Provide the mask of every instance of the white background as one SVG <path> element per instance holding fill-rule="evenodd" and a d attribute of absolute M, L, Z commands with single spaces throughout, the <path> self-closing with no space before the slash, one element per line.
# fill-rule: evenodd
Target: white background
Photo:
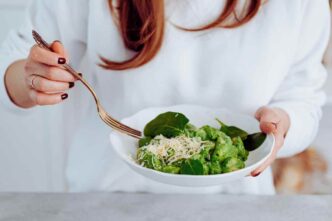
<path fill-rule="evenodd" d="M 64 160 L 66 153 L 61 144 L 61 137 L 57 136 L 56 125 L 58 116 L 56 108 L 39 108 L 33 113 L 22 116 L 11 113 L 6 110 L 0 105 L 0 191 L 62 191 L 66 189 L 63 177 Z M 23 0 L 0 0 L 0 43 L 3 41 L 9 30 L 18 26 L 24 20 L 24 10 L 29 1 Z M 332 153 L 328 147 L 330 138 L 328 134 L 331 130 L 332 109 L 330 106 L 324 109 L 325 113 L 325 117 L 322 123 L 321 130 L 315 144 L 327 155 Z M 326 86 L 329 97 L 330 105 L 332 102 L 332 77 Z"/>

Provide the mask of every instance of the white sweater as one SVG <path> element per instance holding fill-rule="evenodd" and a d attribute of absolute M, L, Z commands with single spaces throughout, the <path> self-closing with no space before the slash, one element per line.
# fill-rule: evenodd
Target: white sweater
<path fill-rule="evenodd" d="M 0 74 L 3 75 L 10 64 L 16 60 L 26 58 L 30 48 L 34 43 L 31 37 L 31 30 L 36 29 L 49 41 L 59 38 L 69 51 L 71 63 L 92 83 L 106 108 L 114 117 L 121 118 L 132 114 L 146 107 L 182 104 L 194 104 L 212 107 L 223 107 L 253 115 L 258 108 L 264 105 L 283 108 L 290 116 L 291 126 L 279 156 L 289 156 L 299 152 L 308 146 L 316 134 L 325 96 L 321 89 L 326 77 L 326 72 L 321 61 L 329 36 L 329 8 L 327 0 L 269 0 L 261 9 L 256 17 L 246 25 L 235 29 L 216 28 L 212 30 L 201 32 L 184 32 L 174 27 L 172 23 L 187 27 L 196 27 L 212 20 L 222 10 L 223 0 L 166 0 L 167 8 L 167 20 L 164 42 L 158 55 L 145 66 L 131 70 L 119 71 L 106 71 L 96 65 L 99 61 L 98 54 L 113 60 L 122 60 L 130 58 L 134 53 L 125 48 L 118 30 L 110 14 L 106 0 L 37 0 L 30 8 L 29 15 L 20 29 L 12 32 L 0 49 Z M 108 128 L 98 119 L 92 99 L 83 87 L 77 85 L 70 93 L 70 98 L 62 106 L 64 114 L 63 123 L 63 134 L 69 153 L 67 164 L 67 176 L 70 190 L 108 190 L 164 192 L 214 192 L 273 193 L 270 169 L 258 178 L 246 178 L 236 184 L 224 185 L 219 187 L 196 189 L 174 187 L 147 180 L 133 173 L 115 157 L 107 141 Z M 19 113 L 24 111 L 10 102 L 3 81 L 0 85 L 0 98 L 4 105 Z"/>

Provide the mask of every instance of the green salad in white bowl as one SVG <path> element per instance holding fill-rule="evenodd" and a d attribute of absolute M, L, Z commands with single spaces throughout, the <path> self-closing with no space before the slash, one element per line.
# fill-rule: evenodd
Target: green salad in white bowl
<path fill-rule="evenodd" d="M 253 117 L 241 114 L 237 114 L 224 109 L 213 109 L 190 105 L 180 105 L 166 108 L 151 108 L 143 110 L 132 116 L 122 121 L 127 124 L 144 132 L 144 137 L 138 140 L 119 133 L 115 131 L 111 133 L 111 143 L 117 154 L 135 171 L 147 177 L 163 183 L 185 186 L 206 186 L 217 185 L 229 181 L 242 178 L 247 175 L 267 158 L 271 152 L 274 142 L 273 136 L 260 133 L 258 122 Z"/>
<path fill-rule="evenodd" d="M 216 120 L 219 124 L 219 128 L 217 128 L 207 125 L 198 128 L 189 123 L 189 119 L 184 114 L 176 112 L 166 112 L 159 115 L 145 126 L 144 131 L 145 136 L 138 141 L 137 162 L 141 165 L 145 167 L 163 172 L 177 174 L 205 175 L 226 173 L 244 168 L 249 154 L 249 150 L 253 150 L 257 148 L 264 142 L 266 135 L 262 133 L 257 138 L 257 143 L 254 148 L 251 146 L 246 148 L 243 141 L 247 140 L 248 136 L 247 132 L 235 126 L 229 126 L 217 119 Z"/>

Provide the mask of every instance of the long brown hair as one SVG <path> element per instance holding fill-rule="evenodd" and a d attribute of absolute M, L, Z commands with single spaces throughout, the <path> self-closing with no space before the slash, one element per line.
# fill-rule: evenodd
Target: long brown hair
<path fill-rule="evenodd" d="M 155 57 L 161 47 L 163 41 L 165 21 L 164 10 L 164 0 L 116 0 L 116 7 L 113 6 L 113 0 L 108 0 L 112 16 L 116 18 L 125 46 L 129 49 L 136 52 L 134 56 L 128 60 L 117 62 L 101 57 L 102 62 L 100 66 L 105 69 L 116 70 L 122 70 L 139 67 L 145 64 Z M 263 0 L 246 0 L 248 6 L 247 6 L 243 15 L 239 18 L 237 15 L 235 10 L 239 0 L 226 0 L 225 6 L 220 15 L 215 20 L 208 24 L 197 28 L 186 28 L 180 27 L 180 29 L 187 31 L 201 31 L 217 27 L 228 28 L 236 28 L 250 21 L 257 13 L 261 5 Z M 235 19 L 231 22 L 228 21 L 233 15 Z"/>

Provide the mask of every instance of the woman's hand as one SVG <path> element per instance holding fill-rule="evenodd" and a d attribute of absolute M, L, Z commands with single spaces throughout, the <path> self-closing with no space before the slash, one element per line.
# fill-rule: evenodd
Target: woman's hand
<path fill-rule="evenodd" d="M 271 156 L 261 165 L 250 173 L 253 177 L 257 176 L 269 166 L 271 165 L 276 158 L 278 152 L 283 145 L 285 137 L 290 126 L 290 120 L 288 115 L 283 109 L 277 108 L 261 107 L 256 113 L 255 117 L 260 121 L 260 127 L 262 131 L 268 134 L 271 133 L 275 136 L 275 145 L 272 152 Z"/>
<path fill-rule="evenodd" d="M 61 64 L 65 64 L 68 58 L 64 48 L 59 41 L 55 41 L 51 46 L 54 52 L 48 51 L 36 45 L 32 47 L 24 68 L 25 72 L 25 81 L 28 87 L 30 87 L 29 95 L 32 101 L 36 105 L 50 105 L 59 103 L 64 100 L 69 96 L 65 91 L 74 86 L 75 77 L 74 77 L 69 73 L 65 70 L 61 68 Z"/>
<path fill-rule="evenodd" d="M 51 46 L 54 52 L 49 51 L 41 48 L 36 45 L 31 48 L 28 58 L 24 60 L 18 61 L 9 66 L 5 74 L 5 83 L 8 94 L 12 101 L 17 105 L 24 108 L 32 107 L 38 105 L 51 105 L 59 103 L 66 99 L 68 95 L 65 91 L 74 86 L 74 83 L 77 79 L 65 70 L 61 68 L 61 64 L 65 64 L 68 59 L 67 53 L 62 45 L 59 41 L 54 41 Z"/>

